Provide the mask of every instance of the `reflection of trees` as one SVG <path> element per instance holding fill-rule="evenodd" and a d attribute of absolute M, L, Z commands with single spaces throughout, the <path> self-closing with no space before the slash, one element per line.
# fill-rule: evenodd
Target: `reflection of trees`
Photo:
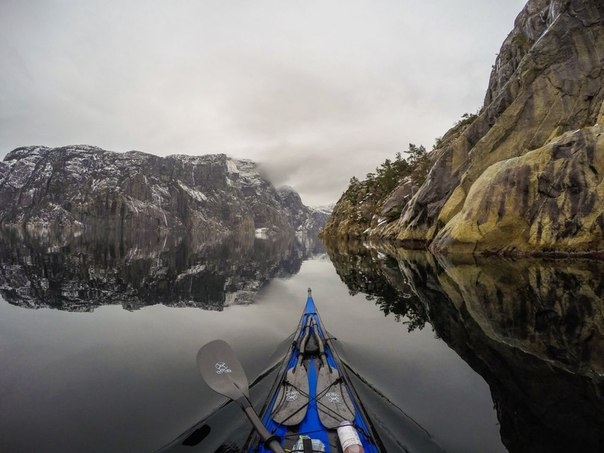
<path fill-rule="evenodd" d="M 302 262 L 312 251 L 305 247 L 313 241 L 301 241 L 294 237 L 285 237 L 266 240 L 256 240 L 252 237 L 234 238 L 228 241 L 208 245 L 196 244 L 186 238 L 161 237 L 141 234 L 137 237 L 92 237 L 82 236 L 63 242 L 47 237 L 43 240 L 20 237 L 6 232 L 0 236 L 0 292 L 7 301 L 16 305 L 31 307 L 48 307 L 73 311 L 89 311 L 98 305 L 119 304 L 131 310 L 158 303 L 174 306 L 192 306 L 207 309 L 219 310 L 230 304 L 251 303 L 259 289 L 273 277 L 293 275 L 299 271 Z"/>
<path fill-rule="evenodd" d="M 604 437 L 604 262 L 585 260 L 505 260 L 493 257 L 485 258 L 462 257 L 454 260 L 433 256 L 429 253 L 403 250 L 388 244 L 375 245 L 370 249 L 357 244 L 347 248 L 330 246 L 329 253 L 339 274 L 352 291 L 364 292 L 377 300 L 384 313 L 392 313 L 392 307 L 404 307 L 401 312 L 430 322 L 437 334 L 489 383 L 498 414 L 503 442 L 511 452 L 602 451 Z M 414 296 L 407 299 L 400 297 L 409 292 Z"/>
<path fill-rule="evenodd" d="M 423 328 L 427 320 L 425 308 L 419 299 L 415 297 L 410 284 L 398 268 L 397 261 L 391 257 L 358 242 L 327 242 L 326 247 L 331 260 L 339 276 L 348 287 L 351 295 L 361 293 L 365 294 L 367 300 L 373 301 L 386 315 L 392 314 L 397 321 L 401 321 L 407 325 L 409 331 Z"/>

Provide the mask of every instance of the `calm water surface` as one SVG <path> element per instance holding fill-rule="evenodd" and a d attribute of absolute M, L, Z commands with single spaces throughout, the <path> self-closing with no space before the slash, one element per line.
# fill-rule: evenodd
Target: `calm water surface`
<path fill-rule="evenodd" d="M 327 254 L 311 241 L 256 241 L 192 251 L 184 244 L 113 245 L 83 241 L 61 245 L 3 238 L 0 277 L 0 451 L 157 451 L 234 451 L 250 430 L 239 409 L 208 389 L 200 377 L 195 364 L 198 348 L 218 337 L 230 342 L 254 385 L 251 396 L 261 405 L 273 376 L 256 379 L 278 362 L 303 308 L 307 287 L 311 287 L 326 328 L 340 340 L 343 357 L 358 376 L 358 388 L 389 450 L 469 452 L 541 451 L 540 447 L 524 450 L 521 446 L 548 446 L 544 438 L 564 424 L 570 431 L 567 441 L 590 449 L 603 439 L 599 422 L 603 420 L 601 350 L 602 283 L 592 262 L 576 271 L 557 270 L 559 279 L 566 276 L 565 288 L 582 296 L 577 314 L 557 305 L 534 310 L 527 299 L 518 313 L 507 312 L 507 301 L 521 285 L 527 298 L 534 298 L 531 283 L 501 281 L 501 265 L 439 263 L 427 256 L 403 255 L 396 250 L 334 248 Z M 193 448 L 181 445 L 190 431 L 205 423 L 211 433 Z M 541 280 L 533 290 L 546 288 L 535 264 L 529 270 Z M 571 403 L 551 397 L 566 390 Z M 573 415 L 582 429 L 563 421 Z M 560 330 L 558 338 L 547 326 L 555 324 Z M 481 307 L 488 296 L 492 308 Z"/>

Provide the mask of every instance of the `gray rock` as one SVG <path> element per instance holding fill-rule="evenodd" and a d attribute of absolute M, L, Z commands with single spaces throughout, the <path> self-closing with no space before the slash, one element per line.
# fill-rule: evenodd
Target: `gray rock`
<path fill-rule="evenodd" d="M 109 233 L 128 237 L 151 232 L 164 236 L 169 234 L 188 237 L 195 243 L 219 242 L 230 236 L 252 236 L 260 230 L 276 235 L 286 235 L 299 231 L 310 232 L 320 227 L 321 217 L 313 210 L 303 205 L 298 195 L 291 191 L 285 196 L 258 173 L 256 165 L 253 161 L 232 159 L 223 154 L 200 156 L 175 155 L 160 157 L 136 151 L 117 153 L 90 146 L 81 145 L 56 148 L 37 146 L 18 148 L 8 154 L 0 167 L 0 225 L 24 230 L 36 236 L 51 234 L 61 237 L 69 237 L 86 231 L 97 236 Z"/>

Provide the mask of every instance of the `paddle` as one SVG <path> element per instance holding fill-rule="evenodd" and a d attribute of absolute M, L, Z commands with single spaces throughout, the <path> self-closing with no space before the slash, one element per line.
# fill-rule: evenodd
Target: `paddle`
<path fill-rule="evenodd" d="M 305 417 L 309 401 L 309 384 L 307 371 L 302 362 L 310 332 L 310 322 L 311 318 L 309 317 L 304 328 L 304 334 L 298 342 L 298 352 L 295 365 L 287 371 L 285 380 L 279 389 L 271 415 L 275 422 L 288 426 L 293 426 L 299 424 Z"/>
<path fill-rule="evenodd" d="M 318 374 L 316 391 L 317 395 L 317 402 L 319 418 L 324 427 L 331 429 L 336 429 L 342 420 L 353 421 L 356 412 L 350 396 L 341 378 L 338 370 L 330 366 L 327 359 L 325 351 L 325 346 L 319 335 L 317 323 L 313 321 L 313 334 L 319 345 L 319 351 L 321 363 Z"/>
<path fill-rule="evenodd" d="M 266 446 L 276 453 L 285 453 L 279 442 L 277 437 L 270 434 L 254 410 L 249 400 L 248 380 L 241 364 L 236 357 L 230 346 L 224 340 L 214 340 L 201 348 L 197 355 L 197 365 L 203 379 L 212 390 L 236 402 L 241 407 Z"/>

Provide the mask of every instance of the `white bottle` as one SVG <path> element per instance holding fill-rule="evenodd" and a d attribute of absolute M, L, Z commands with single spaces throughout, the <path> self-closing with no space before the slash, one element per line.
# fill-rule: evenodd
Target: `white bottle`
<path fill-rule="evenodd" d="M 364 449 L 361 442 L 358 434 L 356 430 L 350 421 L 342 421 L 337 430 L 338 436 L 343 452 L 344 453 L 364 453 Z"/>

